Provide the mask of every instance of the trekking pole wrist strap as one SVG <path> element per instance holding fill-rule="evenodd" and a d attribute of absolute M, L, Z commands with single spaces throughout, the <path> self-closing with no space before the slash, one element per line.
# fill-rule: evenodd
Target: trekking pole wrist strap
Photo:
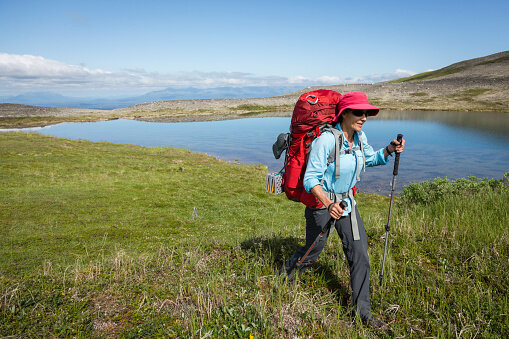
<path fill-rule="evenodd" d="M 327 208 L 327 209 L 330 214 L 330 210 L 331 206 L 335 203 L 333 202 L 329 204 Z"/>
<path fill-rule="evenodd" d="M 390 146 L 386 146 L 385 149 L 388 155 L 388 156 L 392 156 L 392 152 L 390 152 L 389 147 Z"/>

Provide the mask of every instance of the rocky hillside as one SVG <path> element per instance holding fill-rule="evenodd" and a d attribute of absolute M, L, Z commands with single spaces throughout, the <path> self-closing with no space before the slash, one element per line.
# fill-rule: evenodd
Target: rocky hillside
<path fill-rule="evenodd" d="M 369 98 L 383 109 L 402 110 L 449 110 L 472 111 L 498 111 L 509 112 L 509 51 L 460 62 L 435 71 L 422 73 L 406 78 L 370 85 L 355 85 L 333 86 L 326 87 L 343 93 L 354 90 L 360 90 L 366 92 Z M 295 95 L 305 91 L 295 92 Z"/>
<path fill-rule="evenodd" d="M 257 114 L 289 114 L 299 95 L 312 89 L 325 88 L 336 90 L 342 93 L 355 90 L 365 91 L 371 102 L 386 110 L 442 110 L 465 111 L 490 111 L 509 112 L 509 50 L 484 57 L 459 62 L 435 71 L 418 74 L 411 77 L 373 84 L 343 85 L 309 88 L 279 96 L 253 99 L 215 99 L 158 101 L 108 111 L 34 107 L 30 106 L 7 104 L 0 104 L 0 126 L 9 126 L 8 120 L 17 119 L 17 125 L 24 124 L 20 119 L 30 118 L 30 125 L 37 124 L 37 117 L 59 117 L 51 121 L 63 121 L 76 120 L 82 117 L 88 120 L 98 119 L 125 118 L 166 121 L 185 121 L 225 119 Z"/>

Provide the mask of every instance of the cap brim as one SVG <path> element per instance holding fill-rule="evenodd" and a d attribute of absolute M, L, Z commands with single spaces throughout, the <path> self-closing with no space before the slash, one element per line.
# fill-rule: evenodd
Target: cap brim
<path fill-rule="evenodd" d="M 379 110 L 379 108 L 375 106 L 368 104 L 351 104 L 353 105 L 349 105 L 341 109 L 339 113 L 341 113 L 346 109 L 365 110 L 375 111 L 373 115 L 374 115 L 378 114 Z"/>
<path fill-rule="evenodd" d="M 339 118 L 339 117 L 345 109 L 365 110 L 371 111 L 370 112 L 369 116 L 376 116 L 379 112 L 379 108 L 375 106 L 368 104 L 353 104 L 347 106 L 340 109 L 338 113 L 333 120 L 333 122 L 337 122 Z"/>

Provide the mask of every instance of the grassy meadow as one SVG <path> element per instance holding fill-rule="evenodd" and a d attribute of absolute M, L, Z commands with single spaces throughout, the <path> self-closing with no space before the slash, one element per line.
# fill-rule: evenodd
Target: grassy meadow
<path fill-rule="evenodd" d="M 425 337 L 509 337 L 509 325 L 509 190 L 507 176 L 500 181 L 467 179 L 451 182 L 445 179 L 410 185 L 394 206 L 389 250 L 383 286 L 378 285 L 389 200 L 385 196 L 358 194 L 358 204 L 367 230 L 370 249 L 372 304 L 373 312 L 391 326 L 389 331 L 375 331 L 350 318 L 349 272 L 337 234 L 332 235 L 319 261 L 290 288 L 277 273 L 282 264 L 304 241 L 304 206 L 264 192 L 266 167 L 225 162 L 209 156 L 181 149 L 73 141 L 29 133 L 11 132 L 0 135 L 0 337 L 101 337 L 250 338 Z"/>

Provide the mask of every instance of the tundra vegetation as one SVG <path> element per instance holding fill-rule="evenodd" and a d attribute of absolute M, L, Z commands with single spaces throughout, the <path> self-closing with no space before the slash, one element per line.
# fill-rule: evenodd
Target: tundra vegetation
<path fill-rule="evenodd" d="M 358 201 L 367 229 L 372 272 L 371 287 L 374 313 L 391 325 L 389 331 L 375 332 L 350 318 L 349 272 L 337 234 L 331 237 L 319 261 L 290 288 L 278 274 L 279 267 L 304 241 L 303 205 L 289 201 L 284 196 L 267 195 L 264 190 L 266 167 L 225 162 L 206 155 L 181 149 L 73 141 L 29 133 L 0 133 L 0 336 L 33 337 L 189 337 L 257 338 L 411 336 L 418 337 L 508 337 L 509 190 L 508 185 L 509 174 L 499 180 L 469 178 L 453 181 L 442 179 L 408 185 L 394 207 L 389 251 L 383 285 L 379 286 L 377 276 L 380 268 L 389 198 L 371 194 L 359 194 Z"/>

